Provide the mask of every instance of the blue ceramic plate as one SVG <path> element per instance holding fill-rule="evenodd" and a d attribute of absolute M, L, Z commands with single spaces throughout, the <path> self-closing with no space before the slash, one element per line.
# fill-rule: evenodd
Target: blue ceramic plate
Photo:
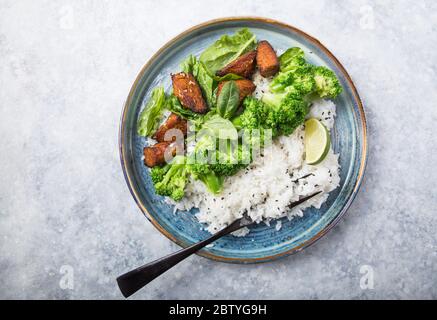
<path fill-rule="evenodd" d="M 303 217 L 282 220 L 282 228 L 278 231 L 263 224 L 253 226 L 250 233 L 245 237 L 240 238 L 228 236 L 216 241 L 213 247 L 202 250 L 199 254 L 215 260 L 238 263 L 249 263 L 267 261 L 299 251 L 316 241 L 334 226 L 345 213 L 358 191 L 365 167 L 367 155 L 366 123 L 363 107 L 355 87 L 347 72 L 329 50 L 314 38 L 295 28 L 279 22 L 262 18 L 241 17 L 243 18 L 228 18 L 210 21 L 194 27 L 184 32 L 169 42 L 159 50 L 141 70 L 131 89 L 122 113 L 120 132 L 120 156 L 125 177 L 131 193 L 142 211 L 158 230 L 180 246 L 185 247 L 208 237 L 209 233 L 203 230 L 194 215 L 195 211 L 174 213 L 172 207 L 164 203 L 161 197 L 156 195 L 147 170 L 142 162 L 142 151 L 146 140 L 136 135 L 136 122 L 139 112 L 155 86 L 162 85 L 167 89 L 171 88 L 170 72 L 178 72 L 180 62 L 190 54 L 198 55 L 223 34 L 234 33 L 238 28 L 247 27 L 260 39 L 267 39 L 274 48 L 284 50 L 290 47 L 299 46 L 305 51 L 307 59 L 313 64 L 329 66 L 337 75 L 344 89 L 342 95 L 336 99 L 337 109 L 337 116 L 332 135 L 332 144 L 335 152 L 340 154 L 341 176 L 341 186 L 331 193 L 326 203 L 319 210 L 307 209 Z"/>

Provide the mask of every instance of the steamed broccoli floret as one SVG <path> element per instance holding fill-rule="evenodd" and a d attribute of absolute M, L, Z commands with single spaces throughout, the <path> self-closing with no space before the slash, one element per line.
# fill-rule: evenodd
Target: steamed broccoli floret
<path fill-rule="evenodd" d="M 249 164 L 250 162 L 243 161 L 239 160 L 238 162 L 234 163 L 219 162 L 214 164 L 211 164 L 211 170 L 216 174 L 220 176 L 230 176 L 234 175 L 239 171 L 242 169 L 246 168 Z"/>
<path fill-rule="evenodd" d="M 294 80 L 293 72 L 291 71 L 287 71 L 289 72 L 281 72 L 277 74 L 277 75 L 272 81 L 269 86 L 271 92 L 282 92 L 288 87 L 292 85 Z"/>
<path fill-rule="evenodd" d="M 291 71 L 281 72 L 273 79 L 270 85 L 270 93 L 265 94 L 262 99 L 265 102 L 269 104 L 275 104 L 289 93 L 291 93 L 308 102 L 320 98 L 335 98 L 341 93 L 342 88 L 334 72 L 323 66 L 313 66 L 308 64 L 308 65 L 297 68 Z"/>
<path fill-rule="evenodd" d="M 246 108 L 240 116 L 234 120 L 239 123 L 240 127 L 246 129 L 261 129 L 259 140 L 264 141 L 264 130 L 268 129 L 272 130 L 272 137 L 282 134 L 288 135 L 292 133 L 296 127 L 303 123 L 305 116 L 308 111 L 308 103 L 302 99 L 301 95 L 298 91 L 292 90 L 290 92 L 280 93 L 269 93 L 264 95 L 261 101 L 251 97 L 247 97 L 244 102 Z M 250 143 L 255 144 L 256 140 Z M 257 139 L 255 136 L 253 139 Z"/>
<path fill-rule="evenodd" d="M 154 167 L 151 171 L 151 176 L 155 186 L 155 190 L 157 194 L 170 197 L 174 200 L 177 201 L 181 200 L 184 196 L 185 187 L 189 180 L 190 173 L 194 179 L 202 181 L 211 192 L 216 194 L 222 191 L 223 179 L 217 176 L 211 169 L 209 164 L 205 163 L 187 163 L 187 157 L 179 156 L 174 158 L 172 162 L 162 167 Z"/>
<path fill-rule="evenodd" d="M 247 165 L 238 164 L 222 163 L 211 164 L 211 170 L 216 174 L 220 176 L 230 176 L 234 175 L 241 169 L 246 167 Z"/>
<path fill-rule="evenodd" d="M 204 175 L 209 173 L 210 171 L 208 164 L 204 163 L 194 163 L 189 165 L 189 169 L 191 174 L 192 174 L 195 179 L 199 179 L 200 176 Z"/>
<path fill-rule="evenodd" d="M 223 184 L 223 179 L 215 174 L 215 172 L 211 169 L 211 165 L 204 163 L 193 163 L 188 166 L 189 171 L 192 175 L 194 179 L 202 181 L 210 192 L 217 194 L 221 192 Z"/>
<path fill-rule="evenodd" d="M 243 103 L 244 112 L 239 116 L 240 120 L 241 127 L 249 129 L 262 127 L 260 125 L 264 122 L 267 115 L 267 111 L 264 105 L 260 101 L 250 97 L 246 98 Z"/>
<path fill-rule="evenodd" d="M 250 157 L 251 153 L 248 151 L 243 151 L 241 144 L 236 144 L 237 148 L 233 148 L 234 142 L 223 140 L 226 144 L 217 143 L 216 139 L 208 135 L 203 135 L 198 141 L 194 149 L 190 163 L 190 171 L 194 178 L 203 181 L 210 191 L 217 194 L 221 189 L 221 185 L 222 179 L 217 181 L 217 177 L 229 176 L 234 174 L 242 168 L 246 167 L 250 162 Z"/>
<path fill-rule="evenodd" d="M 170 165 L 168 164 L 162 167 L 157 166 L 152 168 L 150 173 L 152 181 L 155 184 L 163 180 L 165 175 L 169 169 L 170 167 Z"/>
<path fill-rule="evenodd" d="M 316 86 L 314 75 L 314 67 L 310 66 L 304 66 L 306 67 L 297 68 L 293 74 L 293 79 L 292 88 L 288 89 L 288 91 L 295 91 L 302 96 L 306 95 L 314 91 Z"/>
<path fill-rule="evenodd" d="M 267 106 L 273 106 L 275 107 L 280 105 L 280 104 L 287 94 L 288 93 L 266 93 L 262 96 L 261 101 L 261 102 L 265 104 Z"/>
<path fill-rule="evenodd" d="M 283 72 L 291 70 L 293 70 L 298 67 L 303 66 L 306 64 L 306 63 L 303 50 L 298 47 L 292 47 L 294 48 L 290 48 L 283 53 L 279 58 L 280 64 L 280 71 Z"/>
<path fill-rule="evenodd" d="M 275 93 L 287 91 L 295 91 L 301 95 L 305 95 L 314 91 L 316 85 L 314 77 L 314 67 L 310 65 L 299 67 L 292 71 L 284 72 L 279 73 L 272 81 L 270 85 L 270 90 Z"/>
<path fill-rule="evenodd" d="M 152 169 L 152 180 L 154 181 L 156 193 L 160 195 L 167 196 L 171 197 L 173 200 L 177 201 L 181 200 L 184 195 L 184 190 L 186 185 L 188 181 L 188 174 L 185 162 L 185 157 L 179 156 L 174 158 L 172 162 L 160 169 Z"/>
<path fill-rule="evenodd" d="M 199 178 L 205 185 L 210 192 L 214 194 L 218 194 L 222 191 L 223 183 L 224 180 L 223 177 L 216 175 L 211 169 L 208 173 L 203 175 L 199 176 Z"/>
<path fill-rule="evenodd" d="M 318 66 L 320 67 L 315 67 L 314 73 L 314 77 L 316 88 L 317 95 L 321 98 L 334 98 L 338 96 L 342 92 L 342 88 L 334 72 L 331 70 L 323 66 Z"/>
<path fill-rule="evenodd" d="M 297 91 L 289 91 L 291 92 L 275 94 L 271 93 L 263 95 L 262 101 L 268 105 L 273 110 L 275 126 L 279 134 L 290 135 L 297 127 L 303 123 L 308 110 L 308 103 L 302 99 L 302 97 Z"/>
<path fill-rule="evenodd" d="M 250 129 L 271 129 L 273 137 L 282 134 L 288 135 L 292 133 L 297 127 L 303 123 L 309 107 L 309 102 L 315 99 L 322 98 L 335 98 L 342 90 L 341 86 L 334 72 L 325 67 L 319 67 L 308 64 L 305 60 L 303 51 L 299 48 L 290 48 L 284 54 L 280 56 L 281 70 L 272 81 L 270 85 L 270 92 L 264 94 L 261 101 L 251 97 L 247 97 L 243 102 L 244 112 L 232 121 L 239 129 L 243 128 Z"/>
<path fill-rule="evenodd" d="M 190 155 L 189 160 L 188 169 L 190 173 L 194 179 L 202 181 L 210 192 L 214 194 L 217 194 L 221 192 L 223 184 L 223 179 L 215 174 L 215 173 L 211 168 L 211 164 L 209 164 L 211 155 L 215 155 L 216 142 L 216 138 L 210 135 L 205 134 L 198 140 L 194 148 L 194 152 Z"/>
<path fill-rule="evenodd" d="M 216 158 L 216 163 L 211 164 L 211 170 L 215 172 L 218 176 L 231 176 L 235 174 L 240 170 L 248 166 L 252 160 L 252 154 L 250 148 L 247 146 L 243 147 L 240 143 L 238 147 L 233 149 L 229 147 L 226 152 L 217 151 Z"/>
<path fill-rule="evenodd" d="M 341 93 L 342 88 L 334 72 L 326 67 L 322 66 L 315 66 L 310 64 L 305 61 L 304 52 L 299 48 L 295 47 L 289 49 L 279 57 L 280 63 L 280 72 L 272 81 L 270 87 L 271 91 L 275 93 L 293 90 L 301 93 L 308 100 L 319 98 L 335 98 Z"/>
<path fill-rule="evenodd" d="M 272 129 L 274 126 L 274 120 L 273 115 L 270 109 L 261 101 L 251 96 L 245 98 L 243 102 L 243 107 L 244 111 L 238 117 L 234 118 L 233 123 L 238 129 Z"/>
<path fill-rule="evenodd" d="M 244 111 L 237 117 L 233 121 L 234 125 L 239 129 L 247 129 L 249 134 L 245 136 L 246 139 L 251 148 L 257 146 L 263 146 L 266 135 L 266 130 L 271 130 L 272 137 L 274 137 L 278 134 L 275 117 L 274 110 L 258 99 L 249 96 L 245 98 L 243 103 Z M 259 134 L 254 134 L 254 130 L 259 130 Z"/>
<path fill-rule="evenodd" d="M 275 106 L 275 119 L 277 124 L 278 130 L 281 134 L 288 135 L 292 133 L 299 125 L 303 124 L 306 115 L 308 111 L 308 103 L 295 94 L 292 93 L 287 95 L 281 100 L 280 104 Z"/>

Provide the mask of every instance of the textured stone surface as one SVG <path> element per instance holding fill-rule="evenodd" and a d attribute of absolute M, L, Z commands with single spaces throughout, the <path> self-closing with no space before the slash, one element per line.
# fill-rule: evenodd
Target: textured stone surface
<path fill-rule="evenodd" d="M 295 25 L 321 40 L 340 59 L 355 81 L 366 107 L 369 125 L 370 156 L 366 176 L 360 193 L 343 221 L 316 245 L 297 255 L 270 263 L 246 266 L 217 263 L 195 256 L 154 282 L 134 297 L 142 299 L 177 298 L 437 298 L 437 198 L 435 189 L 436 173 L 437 69 L 437 4 L 433 1 L 398 2 L 336 1 L 237 1 L 222 0 L 212 11 L 210 3 L 195 1 L 167 1 L 158 3 L 154 1 L 0 1 L 0 135 L 2 139 L 0 158 L 0 298 L 121 298 L 114 279 L 123 272 L 178 248 L 152 227 L 139 212 L 126 187 L 118 159 L 117 139 L 120 111 L 130 86 L 143 63 L 168 40 L 190 26 L 217 17 L 241 15 L 267 16 Z M 364 290 L 359 286 L 364 264 L 371 266 L 374 272 L 374 290 Z M 74 275 L 73 289 L 66 288 L 62 271 Z"/>

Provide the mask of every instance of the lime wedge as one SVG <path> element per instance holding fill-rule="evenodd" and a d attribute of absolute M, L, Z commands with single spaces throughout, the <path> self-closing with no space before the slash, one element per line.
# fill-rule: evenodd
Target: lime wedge
<path fill-rule="evenodd" d="M 313 117 L 305 122 L 305 139 L 304 139 L 306 158 L 306 162 L 309 164 L 317 164 L 321 162 L 325 158 L 329 151 L 330 147 L 330 137 L 329 132 L 325 126 L 318 120 Z"/>

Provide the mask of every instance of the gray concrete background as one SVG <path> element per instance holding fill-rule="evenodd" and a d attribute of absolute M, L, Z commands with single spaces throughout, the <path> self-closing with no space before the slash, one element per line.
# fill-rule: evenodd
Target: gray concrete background
<path fill-rule="evenodd" d="M 341 298 L 437 298 L 437 200 L 435 191 L 437 154 L 435 123 L 437 119 L 437 6 L 435 1 L 219 1 L 102 1 L 10 1 L 0 0 L 0 134 L 2 138 L 0 159 L 0 298 L 64 299 L 121 298 L 114 279 L 122 272 L 178 249 L 144 219 L 131 197 L 124 180 L 118 158 L 117 139 L 120 111 L 129 89 L 139 69 L 165 42 L 195 24 L 214 18 L 239 15 L 254 15 L 274 18 L 298 27 L 319 39 L 339 58 L 354 79 L 365 105 L 369 124 L 370 157 L 366 176 L 360 193 L 343 221 L 316 245 L 297 255 L 270 263 L 246 266 L 217 263 L 196 256 L 191 258 L 149 285 L 134 297 L 139 299 L 182 298 L 190 299 L 213 298 Z M 369 270 L 370 265 L 374 275 L 374 289 L 360 288 L 360 280 Z"/>

